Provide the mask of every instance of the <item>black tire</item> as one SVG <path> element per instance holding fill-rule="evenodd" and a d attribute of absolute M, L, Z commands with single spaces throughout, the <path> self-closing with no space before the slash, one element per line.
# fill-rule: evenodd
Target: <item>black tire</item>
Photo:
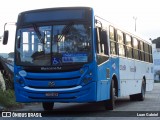
<path fill-rule="evenodd" d="M 137 101 L 137 94 L 133 95 L 130 95 L 130 101 Z"/>
<path fill-rule="evenodd" d="M 43 102 L 42 104 L 43 108 L 45 111 L 49 111 L 53 110 L 54 104 L 55 103 L 49 102 Z"/>
<path fill-rule="evenodd" d="M 145 81 L 143 79 L 141 87 L 141 93 L 132 95 L 130 95 L 130 100 L 133 101 L 143 101 L 145 99 L 146 85 Z"/>
<path fill-rule="evenodd" d="M 140 101 L 144 101 L 145 97 L 146 89 L 146 84 L 144 80 L 143 79 L 141 88 L 141 92 L 142 93 L 138 94 L 138 100 Z"/>
<path fill-rule="evenodd" d="M 115 89 L 114 82 L 113 79 L 111 83 L 110 94 L 110 99 L 106 101 L 105 102 L 105 106 L 106 110 L 113 110 L 115 107 L 116 94 L 115 91 L 116 93 Z"/>

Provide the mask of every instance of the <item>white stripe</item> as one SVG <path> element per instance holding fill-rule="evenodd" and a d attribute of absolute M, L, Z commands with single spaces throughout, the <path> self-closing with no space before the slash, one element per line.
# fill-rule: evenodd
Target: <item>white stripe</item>
<path fill-rule="evenodd" d="M 82 88 L 82 86 L 78 86 L 71 88 L 55 89 L 54 88 L 52 89 L 39 89 L 31 88 L 27 86 L 25 86 L 24 89 L 35 91 L 46 92 L 56 92 L 67 91 L 76 90 Z"/>

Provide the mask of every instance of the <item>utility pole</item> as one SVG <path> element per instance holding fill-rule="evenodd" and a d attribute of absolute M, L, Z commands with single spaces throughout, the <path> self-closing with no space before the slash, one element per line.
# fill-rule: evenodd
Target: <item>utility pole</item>
<path fill-rule="evenodd" d="M 133 18 L 135 22 L 135 33 L 136 31 L 136 27 L 137 17 L 133 16 Z"/>

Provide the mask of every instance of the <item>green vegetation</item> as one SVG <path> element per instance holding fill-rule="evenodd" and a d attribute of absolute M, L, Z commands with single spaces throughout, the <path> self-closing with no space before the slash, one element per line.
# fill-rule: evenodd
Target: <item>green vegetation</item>
<path fill-rule="evenodd" d="M 15 98 L 14 91 L 12 90 L 5 90 L 7 91 L 0 90 L 0 106 L 2 106 L 6 109 L 15 108 L 20 108 L 24 105 L 22 104 L 16 103 Z"/>

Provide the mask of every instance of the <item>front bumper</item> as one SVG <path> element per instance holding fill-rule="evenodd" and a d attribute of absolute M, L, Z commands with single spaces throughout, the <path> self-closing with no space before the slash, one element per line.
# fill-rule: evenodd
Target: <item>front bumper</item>
<path fill-rule="evenodd" d="M 51 88 L 43 89 L 33 88 L 25 86 L 26 87 L 18 86 L 14 87 L 16 88 L 16 101 L 19 102 L 92 102 L 96 101 L 96 83 L 94 82 L 92 82 L 84 86 L 77 86 L 69 88 Z"/>

